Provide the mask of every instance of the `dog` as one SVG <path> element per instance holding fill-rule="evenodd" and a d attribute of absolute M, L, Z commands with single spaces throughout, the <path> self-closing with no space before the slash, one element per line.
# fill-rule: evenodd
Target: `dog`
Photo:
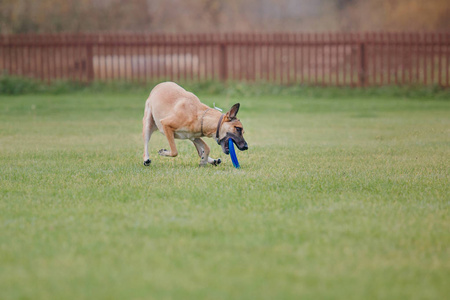
<path fill-rule="evenodd" d="M 148 149 L 148 144 L 153 132 L 159 130 L 167 139 L 169 144 L 170 150 L 162 149 L 158 151 L 159 155 L 169 157 L 176 157 L 178 153 L 174 139 L 188 139 L 192 141 L 195 146 L 200 158 L 200 166 L 204 166 L 208 163 L 216 166 L 221 163 L 221 159 L 216 159 L 209 157 L 210 149 L 208 145 L 203 141 L 202 137 L 207 137 L 214 138 L 217 143 L 221 146 L 224 153 L 229 155 L 229 139 L 233 140 L 239 150 L 243 151 L 248 149 L 248 145 L 243 136 L 244 132 L 243 125 L 236 117 L 240 107 L 239 103 L 234 104 L 229 111 L 223 114 L 219 111 L 200 102 L 199 98 L 192 93 L 187 91 L 176 83 L 172 82 L 163 82 L 153 88 L 146 102 L 144 111 L 143 124 L 144 153 L 143 158 L 145 167 L 151 164 Z"/>

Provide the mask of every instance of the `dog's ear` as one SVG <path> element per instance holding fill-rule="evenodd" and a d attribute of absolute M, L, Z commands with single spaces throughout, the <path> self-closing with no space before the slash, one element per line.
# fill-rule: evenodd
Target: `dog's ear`
<path fill-rule="evenodd" d="M 226 113 L 226 117 L 230 120 L 235 119 L 240 107 L 240 103 L 237 103 L 233 105 L 230 110 Z"/>

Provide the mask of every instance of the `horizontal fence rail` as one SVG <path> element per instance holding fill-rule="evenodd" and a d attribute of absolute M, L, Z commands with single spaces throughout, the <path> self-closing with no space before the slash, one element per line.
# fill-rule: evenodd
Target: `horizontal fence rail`
<path fill-rule="evenodd" d="M 70 80 L 88 82 L 96 80 L 103 81 L 119 80 L 136 81 L 177 80 L 194 81 L 205 81 L 209 80 L 263 82 L 279 84 L 293 84 L 351 86 L 416 85 L 437 85 L 449 88 L 450 50 L 450 32 L 430 33 L 399 33 L 377 32 L 373 33 L 273 33 L 187 34 L 68 34 L 46 35 L 0 35 L 0 70 L 8 74 L 36 78 L 50 82 L 56 80 Z"/>

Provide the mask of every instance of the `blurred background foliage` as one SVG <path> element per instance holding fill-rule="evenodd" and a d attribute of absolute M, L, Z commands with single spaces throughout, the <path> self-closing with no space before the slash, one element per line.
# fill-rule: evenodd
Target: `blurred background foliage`
<path fill-rule="evenodd" d="M 450 0 L 444 0 L 0 0 L 0 33 L 36 33 L 125 31 L 142 32 L 219 32 L 240 31 L 316 31 L 339 30 L 343 31 L 362 30 L 450 30 Z"/>

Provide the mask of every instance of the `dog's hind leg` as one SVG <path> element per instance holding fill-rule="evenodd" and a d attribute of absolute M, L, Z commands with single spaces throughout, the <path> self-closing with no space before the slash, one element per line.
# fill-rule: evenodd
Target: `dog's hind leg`
<path fill-rule="evenodd" d="M 174 130 L 172 126 L 174 117 L 171 117 L 161 120 L 162 127 L 165 135 L 168 141 L 170 149 L 170 151 L 169 151 L 165 149 L 161 149 L 158 153 L 162 156 L 177 157 L 178 153 L 175 142 Z"/>
<path fill-rule="evenodd" d="M 144 115 L 143 120 L 143 130 L 142 135 L 143 133 L 144 147 L 144 152 L 143 156 L 144 164 L 145 166 L 149 166 L 151 162 L 149 158 L 148 144 L 151 136 L 153 132 L 157 129 L 152 115 L 149 101 L 147 101 L 145 107 Z"/>
<path fill-rule="evenodd" d="M 201 138 L 197 138 L 192 141 L 194 144 L 197 150 L 198 154 L 201 159 L 200 164 L 200 166 L 204 166 L 208 163 L 212 164 L 216 166 L 221 163 L 221 159 L 214 159 L 210 157 L 209 156 L 210 152 L 210 148 Z"/>

